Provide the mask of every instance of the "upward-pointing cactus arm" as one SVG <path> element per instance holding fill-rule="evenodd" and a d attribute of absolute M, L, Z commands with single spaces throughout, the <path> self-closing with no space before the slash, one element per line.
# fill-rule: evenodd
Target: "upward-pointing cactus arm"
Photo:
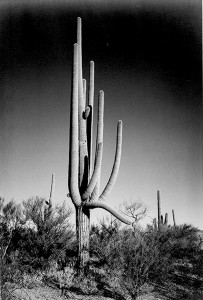
<path fill-rule="evenodd" d="M 88 199 L 88 197 L 92 194 L 93 190 L 94 189 L 98 179 L 98 175 L 101 168 L 102 154 L 102 143 L 99 143 L 97 151 L 97 155 L 95 164 L 94 171 L 91 178 L 90 182 L 85 192 L 83 193 L 82 198 L 84 200 Z"/>
<path fill-rule="evenodd" d="M 83 96 L 84 106 L 86 103 L 86 86 L 87 84 L 86 79 L 83 79 Z"/>
<path fill-rule="evenodd" d="M 78 55 L 78 109 L 79 131 L 79 139 L 78 137 L 79 143 L 79 175 L 78 173 L 79 181 L 79 189 L 80 193 L 83 193 L 89 180 L 88 171 L 88 159 L 87 142 L 86 121 L 84 117 L 85 107 L 84 90 L 85 86 L 83 87 L 84 81 L 83 83 L 82 61 L 82 25 L 81 18 L 77 18 L 77 33 Z"/>
<path fill-rule="evenodd" d="M 73 202 L 77 207 L 81 204 L 81 200 L 79 192 L 78 183 L 78 166 L 79 162 L 78 147 L 78 45 L 74 43 L 73 71 L 72 80 L 72 85 L 71 106 L 70 128 L 70 145 L 69 172 L 69 189 L 71 198 Z"/>
<path fill-rule="evenodd" d="M 82 65 L 82 26 L 81 19 L 79 16 L 77 19 L 77 35 L 78 53 L 78 89 L 79 107 L 79 114 L 81 114 L 84 110 L 85 106 L 83 88 L 83 82 Z"/>
<path fill-rule="evenodd" d="M 114 185 L 117 178 L 118 173 L 119 169 L 121 156 L 122 146 L 122 121 L 120 120 L 117 125 L 117 133 L 116 150 L 115 157 L 112 172 L 108 182 L 100 197 L 99 196 L 99 200 L 106 200 Z"/>
<path fill-rule="evenodd" d="M 88 101 L 88 105 L 90 112 L 89 111 L 89 116 L 87 122 L 87 134 L 88 146 L 89 164 L 90 176 L 92 173 L 92 145 L 93 127 L 93 118 L 94 100 L 94 62 L 92 61 L 90 61 L 90 75 L 89 82 Z"/>
<path fill-rule="evenodd" d="M 102 89 L 99 93 L 98 106 L 98 114 L 97 129 L 96 146 L 97 147 L 99 143 L 103 143 L 103 136 L 104 120 L 104 92 Z"/>
<path fill-rule="evenodd" d="M 104 92 L 101 90 L 99 93 L 98 106 L 98 110 L 97 127 L 97 131 L 96 144 L 96 148 L 97 149 L 99 144 L 102 143 L 101 155 L 103 155 L 103 137 L 104 119 Z M 98 171 L 98 175 L 97 182 L 92 195 L 91 197 L 91 201 L 98 200 L 99 196 L 100 181 L 101 173 L 101 164 Z M 97 151 L 96 149 L 96 156 L 97 155 L 98 155 Z M 96 163 L 96 158 L 95 161 Z M 102 157 L 101 158 L 102 160 Z"/>

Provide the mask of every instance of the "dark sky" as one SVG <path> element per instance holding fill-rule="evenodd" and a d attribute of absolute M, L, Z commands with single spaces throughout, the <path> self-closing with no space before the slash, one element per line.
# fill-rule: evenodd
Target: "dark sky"
<path fill-rule="evenodd" d="M 201 43 L 201 1 L 167 1 L 115 1 L 90 1 L 60 1 L 30 1 L 29 5 L 22 1 L 0 3 L 0 74 L 1 78 L 0 89 L 1 100 L 0 121 L 1 149 L 0 158 L 2 169 L 0 180 L 0 193 L 8 199 L 13 198 L 19 201 L 33 195 L 40 195 L 48 197 L 51 173 L 56 172 L 56 201 L 63 201 L 67 192 L 67 175 L 68 159 L 70 83 L 72 59 L 72 47 L 76 40 L 76 19 L 80 15 L 83 25 L 83 66 L 85 76 L 88 80 L 88 68 L 90 59 L 95 61 L 95 102 L 99 90 L 103 88 L 105 95 L 104 162 L 102 183 L 107 182 L 114 156 L 116 123 L 121 118 L 124 123 L 124 141 L 120 174 L 110 201 L 115 206 L 124 201 L 141 199 L 148 205 L 150 216 L 154 217 L 156 213 L 156 190 L 160 189 L 163 201 L 163 210 L 170 213 L 171 209 L 175 209 L 179 222 L 186 222 L 203 227 L 201 217 L 202 205 L 202 175 L 201 88 L 201 58 L 202 54 Z"/>

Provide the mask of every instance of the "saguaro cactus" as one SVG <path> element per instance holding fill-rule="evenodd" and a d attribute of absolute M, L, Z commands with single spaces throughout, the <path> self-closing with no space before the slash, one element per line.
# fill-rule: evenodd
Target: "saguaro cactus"
<path fill-rule="evenodd" d="M 159 231 L 163 226 L 168 226 L 168 213 L 165 214 L 165 219 L 163 215 L 161 215 L 161 205 L 160 192 L 158 189 L 157 194 L 157 200 L 158 216 L 158 227 Z"/>
<path fill-rule="evenodd" d="M 175 213 L 173 209 L 172 210 L 172 214 L 173 218 L 174 228 L 176 226 L 175 215 Z"/>
<path fill-rule="evenodd" d="M 49 201 L 48 204 L 47 202 L 49 213 L 53 212 L 52 211 L 53 201 L 55 189 L 55 175 L 53 172 L 51 182 L 50 194 Z"/>
<path fill-rule="evenodd" d="M 103 145 L 103 127 L 104 105 L 104 92 L 100 90 L 98 100 L 98 114 L 97 125 L 96 148 L 94 167 L 93 166 L 92 151 L 93 129 L 92 131 L 94 100 L 94 62 L 90 61 L 90 79 L 88 95 L 86 104 L 86 80 L 83 79 L 82 64 L 82 49 L 81 18 L 77 18 L 77 43 L 74 44 L 73 57 L 72 90 L 71 94 L 70 125 L 70 138 L 69 161 L 69 178 L 68 180 L 69 194 L 76 210 L 76 230 L 78 242 L 78 266 L 80 271 L 89 261 L 89 241 L 90 219 L 90 210 L 96 208 L 102 208 L 108 211 L 118 219 L 127 224 L 132 224 L 120 214 L 105 202 L 109 195 L 117 178 L 121 158 L 122 136 L 122 121 L 118 121 L 117 129 L 116 152 L 112 172 L 108 182 L 102 193 L 99 193 Z"/>
<path fill-rule="evenodd" d="M 157 230 L 157 219 L 155 217 L 153 220 L 153 225 L 155 230 Z"/>
<path fill-rule="evenodd" d="M 50 192 L 49 201 L 45 201 L 42 203 L 41 214 L 42 220 L 44 221 L 51 215 L 53 208 L 53 202 L 55 187 L 55 175 L 53 172 L 51 179 L 51 185 Z M 45 208 L 45 204 L 47 205 Z"/>
<path fill-rule="evenodd" d="M 168 213 L 166 213 L 165 216 L 164 225 L 167 226 L 168 226 Z"/>
<path fill-rule="evenodd" d="M 160 193 L 158 189 L 157 194 L 157 200 L 158 214 L 158 229 L 162 228 L 161 227 L 161 214 L 160 199 Z"/>

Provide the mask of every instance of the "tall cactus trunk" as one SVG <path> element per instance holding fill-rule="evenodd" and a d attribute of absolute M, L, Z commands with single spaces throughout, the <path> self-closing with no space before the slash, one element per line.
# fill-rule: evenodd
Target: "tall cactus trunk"
<path fill-rule="evenodd" d="M 82 19 L 78 18 L 77 34 L 78 56 L 78 107 L 79 129 L 79 190 L 80 194 L 83 194 L 87 188 L 89 177 L 89 163 L 90 157 L 88 157 L 87 139 L 86 124 L 86 118 L 82 117 L 86 107 L 86 80 L 83 80 L 82 63 L 82 27 L 81 20 Z M 87 264 L 89 260 L 89 244 L 90 222 L 90 213 L 89 208 L 86 208 L 82 205 L 76 209 L 76 230 L 78 242 L 78 256 L 77 261 L 79 274 L 81 271 Z"/>
<path fill-rule="evenodd" d="M 78 243 L 77 247 L 78 247 L 77 251 L 78 255 L 77 260 L 77 267 L 79 275 L 83 271 L 84 267 L 88 266 L 89 260 L 90 259 L 89 254 L 89 248 L 90 228 L 90 210 L 87 208 L 83 206 L 84 207 L 80 206 L 82 207 L 76 208 L 76 232 Z"/>

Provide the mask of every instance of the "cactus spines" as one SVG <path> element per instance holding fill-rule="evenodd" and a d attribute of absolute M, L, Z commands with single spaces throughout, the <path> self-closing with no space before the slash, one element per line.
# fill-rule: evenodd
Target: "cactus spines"
<path fill-rule="evenodd" d="M 77 42 L 74 46 L 73 53 L 73 61 L 72 84 L 70 118 L 70 137 L 69 160 L 69 177 L 68 182 L 69 190 L 69 194 L 76 209 L 76 228 L 78 243 L 78 269 L 82 271 L 89 260 L 89 241 L 90 219 L 90 209 L 99 207 L 105 209 L 127 225 L 132 223 L 103 201 L 107 199 L 117 177 L 120 163 L 122 143 L 122 121 L 118 121 L 117 130 L 116 152 L 112 172 L 106 186 L 100 196 L 99 192 L 103 147 L 103 130 L 104 124 L 103 120 L 104 114 L 104 92 L 100 90 L 98 101 L 97 133 L 96 140 L 95 162 L 93 166 L 92 150 L 93 130 L 94 86 L 94 62 L 90 61 L 90 76 L 86 102 L 86 82 L 83 78 L 82 67 L 82 27 L 81 18 L 77 18 Z"/>
<path fill-rule="evenodd" d="M 175 213 L 173 209 L 172 212 L 173 220 L 174 228 L 176 226 L 175 215 Z"/>

